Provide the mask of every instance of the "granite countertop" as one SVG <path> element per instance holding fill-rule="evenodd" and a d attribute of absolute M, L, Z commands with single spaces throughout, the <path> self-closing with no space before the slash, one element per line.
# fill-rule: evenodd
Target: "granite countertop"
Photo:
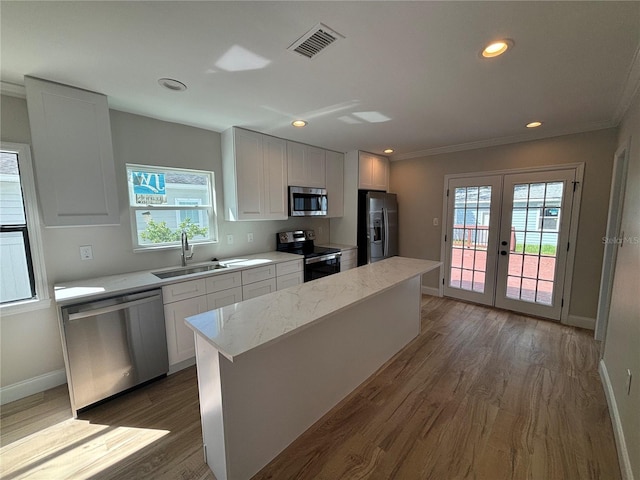
<path fill-rule="evenodd" d="M 186 319 L 186 324 L 230 360 L 258 347 L 277 341 L 330 315 L 363 301 L 369 297 L 380 293 L 402 282 L 440 267 L 442 262 L 400 257 L 392 257 L 385 260 L 329 276 L 229 306 L 209 311 Z"/>
<path fill-rule="evenodd" d="M 270 263 L 279 263 L 294 260 L 302 260 L 302 256 L 298 255 L 280 252 L 268 252 L 264 253 L 247 255 L 220 260 L 220 264 L 225 264 L 229 268 L 196 273 L 163 279 L 157 277 L 151 272 L 158 272 L 175 270 L 183 267 L 178 266 L 158 268 L 152 270 L 133 272 L 123 274 L 106 276 L 91 279 L 62 283 L 54 286 L 56 304 L 61 306 L 108 297 L 125 293 L 132 293 L 176 283 L 213 275 L 219 275 L 261 266 Z M 211 262 L 191 263 L 186 267 L 195 267 L 203 265 L 211 265 Z"/>

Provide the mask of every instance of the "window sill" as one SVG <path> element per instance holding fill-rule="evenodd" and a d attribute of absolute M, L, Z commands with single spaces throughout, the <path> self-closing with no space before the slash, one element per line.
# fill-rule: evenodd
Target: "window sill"
<path fill-rule="evenodd" d="M 33 311 L 42 310 L 50 308 L 52 304 L 52 300 L 49 298 L 44 299 L 30 300 L 16 302 L 0 306 L 0 316 L 4 317 L 14 315 L 25 313 Z"/>

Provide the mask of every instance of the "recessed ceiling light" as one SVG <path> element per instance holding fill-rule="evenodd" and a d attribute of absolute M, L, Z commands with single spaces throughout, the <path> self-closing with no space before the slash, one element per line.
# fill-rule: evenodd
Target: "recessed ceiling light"
<path fill-rule="evenodd" d="M 291 123 L 293 127 L 305 127 L 307 124 L 307 122 L 303 120 L 296 120 Z"/>
<path fill-rule="evenodd" d="M 526 125 L 527 128 L 536 128 L 542 125 L 542 122 L 536 121 L 532 122 L 531 122 Z"/>
<path fill-rule="evenodd" d="M 187 90 L 187 86 L 183 83 L 177 80 L 168 78 L 158 78 L 158 84 L 163 87 L 167 89 L 172 91 L 181 92 Z"/>
<path fill-rule="evenodd" d="M 394 152 L 394 150 L 390 148 L 387 149 L 386 150 L 385 148 L 384 153 L 389 154 Z"/>
<path fill-rule="evenodd" d="M 499 56 L 506 52 L 510 48 L 514 45 L 513 41 L 509 39 L 504 39 L 497 41 L 493 42 L 485 47 L 481 52 L 481 56 L 485 58 L 491 58 Z"/>

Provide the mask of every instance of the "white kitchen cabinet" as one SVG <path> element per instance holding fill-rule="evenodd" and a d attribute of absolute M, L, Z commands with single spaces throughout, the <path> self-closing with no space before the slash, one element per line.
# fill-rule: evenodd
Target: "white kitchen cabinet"
<path fill-rule="evenodd" d="M 216 274 L 211 276 L 205 277 L 206 291 L 208 294 L 237 287 L 241 287 L 242 283 L 241 271 L 223 274 Z"/>
<path fill-rule="evenodd" d="M 326 151 L 320 148 L 291 141 L 287 141 L 287 151 L 288 185 L 295 186 L 325 188 L 326 184 Z"/>
<path fill-rule="evenodd" d="M 328 208 L 327 217 L 342 217 L 344 214 L 344 154 L 331 151 L 326 151 L 326 184 L 328 203 Z"/>
<path fill-rule="evenodd" d="M 243 300 L 246 300 L 271 293 L 276 291 L 277 287 L 276 278 L 272 278 L 253 283 L 247 285 L 243 285 L 242 290 L 242 294 Z"/>
<path fill-rule="evenodd" d="M 206 295 L 208 308 L 210 310 L 219 308 L 237 303 L 242 301 L 242 287 L 238 286 L 230 289 L 218 291 L 214 293 L 210 293 Z"/>
<path fill-rule="evenodd" d="M 280 290 L 303 283 L 304 282 L 303 265 L 303 260 L 292 260 L 294 261 L 283 262 L 276 265 L 276 289 Z"/>
<path fill-rule="evenodd" d="M 351 249 L 345 249 L 341 250 L 342 253 L 340 267 L 340 272 L 345 271 L 357 267 L 357 248 L 353 248 Z"/>
<path fill-rule="evenodd" d="M 389 158 L 365 152 L 359 152 L 359 189 L 375 190 L 388 191 L 389 187 Z"/>
<path fill-rule="evenodd" d="M 223 172 L 225 219 L 229 221 L 256 220 L 282 220 L 288 218 L 287 189 L 287 154 L 286 141 L 278 138 L 234 127 L 222 133 Z"/>
<path fill-rule="evenodd" d="M 297 272 L 289 273 L 290 274 L 281 275 L 276 277 L 276 288 L 278 291 L 297 285 L 304 283 L 304 276 L 302 270 Z"/>
<path fill-rule="evenodd" d="M 269 264 L 261 267 L 257 267 L 245 270 L 242 271 L 242 282 L 243 286 L 252 283 L 260 281 L 267 279 L 275 278 L 276 274 L 276 264 Z"/>
<path fill-rule="evenodd" d="M 34 156 L 34 163 L 38 194 L 43 215 L 44 224 L 49 226 L 116 225 L 120 223 L 117 185 L 113 152 L 107 97 L 100 94 L 30 77 L 25 77 L 25 85 Z"/>
<path fill-rule="evenodd" d="M 169 365 L 174 365 L 192 358 L 195 356 L 195 344 L 192 330 L 185 326 L 184 318 L 202 313 L 208 310 L 208 305 L 206 295 L 199 296 L 169 303 L 164 306 Z"/>
<path fill-rule="evenodd" d="M 164 304 L 175 302 L 177 301 L 204 295 L 206 294 L 206 282 L 204 278 L 195 280 L 180 282 L 168 285 L 162 287 L 163 299 Z"/>

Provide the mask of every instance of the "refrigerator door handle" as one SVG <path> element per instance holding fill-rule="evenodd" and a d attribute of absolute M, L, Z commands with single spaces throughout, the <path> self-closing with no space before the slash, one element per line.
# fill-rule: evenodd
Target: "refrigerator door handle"
<path fill-rule="evenodd" d="M 388 255 L 388 218 L 386 209 L 383 208 L 381 209 L 383 226 L 382 230 L 383 232 L 382 236 L 383 248 L 383 257 L 387 257 Z"/>

